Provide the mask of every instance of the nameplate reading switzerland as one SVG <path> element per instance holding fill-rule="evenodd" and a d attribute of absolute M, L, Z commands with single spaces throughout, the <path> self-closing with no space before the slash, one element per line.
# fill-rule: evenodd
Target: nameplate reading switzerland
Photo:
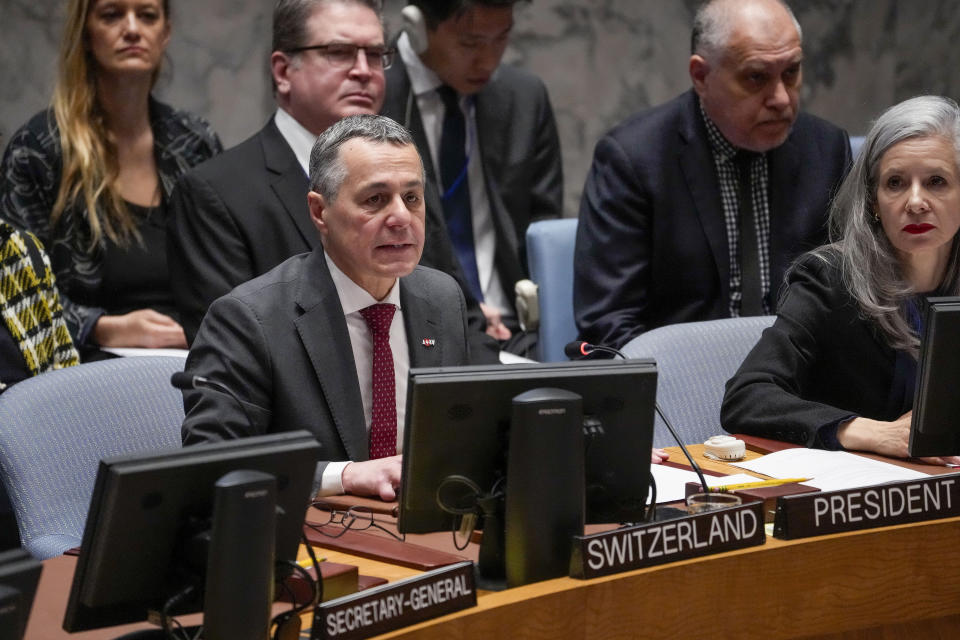
<path fill-rule="evenodd" d="M 677 519 L 627 527 L 592 535 L 575 537 L 569 577 L 588 579 L 680 560 L 764 544 L 765 540 L 763 501 L 757 501 L 740 506 L 706 512 Z"/>
<path fill-rule="evenodd" d="M 793 539 L 937 519 L 960 515 L 960 473 L 951 473 L 917 480 L 901 481 L 859 488 L 779 497 L 774 522 L 774 538 Z"/>
<path fill-rule="evenodd" d="M 316 606 L 311 640 L 351 640 L 367 638 L 450 613 L 475 606 L 477 602 L 473 563 L 468 561 L 441 568 L 416 576 L 325 602 Z"/>

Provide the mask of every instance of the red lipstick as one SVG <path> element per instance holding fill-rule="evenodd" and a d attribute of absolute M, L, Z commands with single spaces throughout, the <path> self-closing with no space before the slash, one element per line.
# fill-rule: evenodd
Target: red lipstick
<path fill-rule="evenodd" d="M 919 224 L 909 224 L 903 227 L 902 231 L 912 234 L 922 234 L 927 232 L 935 228 L 934 225 L 926 223 Z"/>

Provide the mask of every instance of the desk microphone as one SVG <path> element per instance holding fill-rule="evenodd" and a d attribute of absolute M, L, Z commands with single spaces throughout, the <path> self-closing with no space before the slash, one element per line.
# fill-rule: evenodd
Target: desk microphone
<path fill-rule="evenodd" d="M 212 380 L 206 377 L 197 375 L 192 375 L 184 371 L 180 371 L 172 374 L 170 382 L 173 387 L 182 390 L 187 390 L 194 389 L 200 391 L 208 390 L 223 394 L 231 397 L 240 408 L 244 415 L 252 433 L 257 431 L 255 426 L 243 403 L 235 392 L 227 385 L 218 381 Z"/>
<path fill-rule="evenodd" d="M 576 340 L 568 343 L 563 350 L 569 359 L 582 359 L 594 352 L 610 353 L 625 360 L 628 358 L 619 350 L 611 347 L 600 345 L 596 345 L 583 341 Z M 704 493 L 709 493 L 709 488 L 701 469 L 695 461 L 667 418 L 657 402 L 654 408 L 685 455 L 691 466 L 698 476 Z"/>

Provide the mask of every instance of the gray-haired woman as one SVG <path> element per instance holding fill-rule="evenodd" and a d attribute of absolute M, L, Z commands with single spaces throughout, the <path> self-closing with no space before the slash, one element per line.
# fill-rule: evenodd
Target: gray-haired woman
<path fill-rule="evenodd" d="M 774 325 L 766 331 L 727 386 L 721 417 L 725 430 L 831 449 L 845 448 L 906 457 L 924 299 L 926 295 L 960 295 L 960 261 L 957 238 L 960 215 L 960 107 L 951 99 L 924 95 L 891 107 L 878 118 L 865 139 L 862 151 L 835 198 L 830 214 L 832 243 L 801 257 L 787 276 Z M 944 458 L 932 462 L 959 462 L 958 458 Z"/>

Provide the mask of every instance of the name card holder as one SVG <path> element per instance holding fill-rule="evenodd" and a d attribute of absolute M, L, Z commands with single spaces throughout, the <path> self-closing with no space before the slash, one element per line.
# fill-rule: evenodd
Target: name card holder
<path fill-rule="evenodd" d="M 765 539 L 763 503 L 758 501 L 729 508 L 715 510 L 676 519 L 626 527 L 607 532 L 575 537 L 570 568 L 570 578 L 587 579 L 763 544 Z"/>
<path fill-rule="evenodd" d="M 931 520 L 960 515 L 960 473 L 950 473 L 917 480 L 901 481 L 851 489 L 782 497 L 778 498 L 774 525 L 774 537 L 781 539 L 793 539 Z"/>
<path fill-rule="evenodd" d="M 318 604 L 315 609 L 311 640 L 355 640 L 367 638 L 477 605 L 476 595 L 474 563 L 465 561 L 416 576 Z"/>

